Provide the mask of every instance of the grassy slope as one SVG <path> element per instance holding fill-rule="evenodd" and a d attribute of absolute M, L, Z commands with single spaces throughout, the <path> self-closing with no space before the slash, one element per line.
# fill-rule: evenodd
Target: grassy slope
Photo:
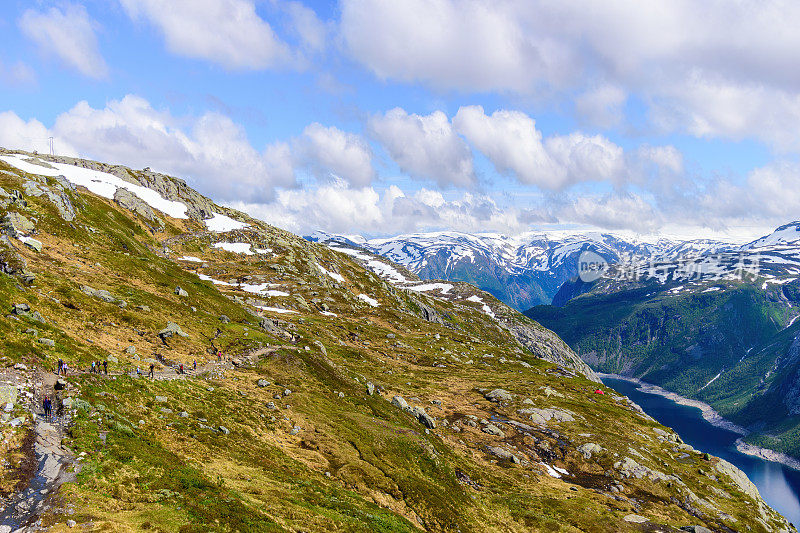
<path fill-rule="evenodd" d="M 521 350 L 519 345 L 474 307 L 415 296 L 449 317 L 446 327 L 421 320 L 409 295 L 391 288 L 338 253 L 266 226 L 228 236 L 228 240 L 262 242 L 274 251 L 267 258 L 245 257 L 216 250 L 198 222 L 170 220 L 163 234 L 153 235 L 129 213 L 93 195 L 74 193 L 81 214 L 71 225 L 60 219 L 44 199 L 30 198 L 23 215 L 35 220 L 44 249 L 40 254 L 18 247 L 37 279 L 31 288 L 12 276 L 0 275 L 0 308 L 24 301 L 44 316 L 46 325 L 25 317 L 0 321 L 6 365 L 21 361 L 52 368 L 59 357 L 78 367 L 113 354 L 112 372 L 129 371 L 155 355 L 167 361 L 204 363 L 211 342 L 235 358 L 265 346 L 284 346 L 259 357 L 253 366 L 230 367 L 199 379 L 152 381 L 124 376 L 105 378 L 84 374 L 69 378 L 79 407 L 66 444 L 82 458 L 78 481 L 63 488 L 64 508 L 74 509 L 73 519 L 103 530 L 219 531 L 401 531 L 422 528 L 435 531 L 620 530 L 633 527 L 621 519 L 632 511 L 676 527 L 700 521 L 717 528 L 724 522 L 764 531 L 748 498 L 726 477 L 715 481 L 703 472 L 712 466 L 697 453 L 679 460 L 676 445 L 659 443 L 651 429 L 657 427 L 609 395 L 594 395 L 595 383 L 567 374 Z M 222 281 L 255 276 L 293 294 L 274 301 L 299 313 L 275 316 L 292 324 L 293 341 L 269 335 L 243 301 L 249 295 L 199 280 L 193 268 Z M 639 463 L 680 477 L 687 487 L 733 518 L 706 510 L 700 518 L 690 515 L 684 486 L 614 475 L 614 463 L 633 451 L 642 454 Z M 538 407 L 559 407 L 576 413 L 576 421 L 517 431 L 504 420 L 527 420 L 516 412 L 528 398 Z M 388 403 L 395 393 L 427 409 L 439 422 L 429 433 L 417 420 Z M 466 415 L 497 421 L 507 436 L 498 439 L 468 425 Z M 124 309 L 89 296 L 79 289 L 82 284 L 106 290 L 129 303 Z M 507 406 L 487 402 L 479 390 L 497 387 L 511 391 L 515 398 Z M 162 344 L 155 334 L 171 319 L 190 335 Z M 486 445 L 501 445 L 527 461 L 519 466 L 487 454 Z M 567 469 L 573 475 L 563 481 L 544 474 L 540 461 Z M 591 440 L 606 450 L 587 460 L 575 448 Z M 345 283 L 337 283 L 314 268 L 318 263 L 345 276 Z M 172 261 L 185 253 L 203 258 L 206 266 Z M 19 179 L 0 173 L 0 187 L 19 188 Z M 55 341 L 53 349 L 37 343 L 29 328 Z M 66 517 L 54 514 L 44 521 L 62 531 Z M 338 317 L 321 316 L 314 300 L 325 303 Z M 380 300 L 374 309 L 357 298 L 362 292 Z M 380 385 L 381 395 L 366 395 L 366 380 Z M 622 481 L 623 494 L 613 498 L 608 487 Z M 173 294 L 176 285 L 188 290 L 188 299 Z M 138 359 L 122 351 L 129 344 L 136 347 Z M 162 244 L 168 238 L 173 253 L 165 257 Z M 731 498 L 714 495 L 711 486 L 725 490 Z M 257 379 L 268 379 L 270 387 L 256 387 Z M 546 395 L 545 386 L 563 396 Z"/>

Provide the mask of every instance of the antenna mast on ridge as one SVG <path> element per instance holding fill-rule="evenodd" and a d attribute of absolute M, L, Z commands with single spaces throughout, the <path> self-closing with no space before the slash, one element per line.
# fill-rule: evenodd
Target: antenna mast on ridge
<path fill-rule="evenodd" d="M 50 155 L 54 155 L 54 139 L 51 135 L 49 138 L 49 141 Z"/>

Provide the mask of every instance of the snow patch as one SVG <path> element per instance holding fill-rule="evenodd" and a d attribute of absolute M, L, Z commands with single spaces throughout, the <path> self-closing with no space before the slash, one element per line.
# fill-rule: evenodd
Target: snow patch
<path fill-rule="evenodd" d="M 294 313 L 295 315 L 298 311 L 284 309 L 280 308 L 263 306 L 254 306 L 257 308 L 264 311 L 273 312 L 281 314 Z"/>
<path fill-rule="evenodd" d="M 358 294 L 358 298 L 367 303 L 371 306 L 374 307 L 378 307 L 379 304 L 377 300 L 367 295 L 363 294 Z"/>
<path fill-rule="evenodd" d="M 192 262 L 196 262 L 200 263 L 205 262 L 201 259 L 193 256 L 184 256 L 180 258 L 179 259 L 179 260 Z"/>
<path fill-rule="evenodd" d="M 345 282 L 345 278 L 340 274 L 330 271 L 329 271 L 320 265 L 318 263 L 317 266 L 322 272 L 338 282 L 343 283 Z"/>
<path fill-rule="evenodd" d="M 214 246 L 216 248 L 225 250 L 229 252 L 234 253 L 248 255 L 255 255 L 251 250 L 251 243 L 235 243 L 223 242 L 221 243 L 215 243 Z"/>
<path fill-rule="evenodd" d="M 248 227 L 250 225 L 219 213 L 214 213 L 214 217 L 204 221 L 209 231 L 220 233 L 241 229 Z"/>
<path fill-rule="evenodd" d="M 453 284 L 441 283 L 431 283 L 425 284 L 405 287 L 406 289 L 418 292 L 425 292 L 437 290 L 440 290 L 442 294 L 446 294 L 453 288 Z"/>

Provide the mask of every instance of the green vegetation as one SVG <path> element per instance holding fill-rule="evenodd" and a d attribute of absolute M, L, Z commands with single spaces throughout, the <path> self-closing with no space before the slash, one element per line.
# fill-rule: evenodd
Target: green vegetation
<path fill-rule="evenodd" d="M 223 234 L 210 234 L 200 220 L 165 220 L 164 232 L 152 232 L 136 214 L 84 191 L 68 193 L 78 208 L 75 220 L 63 221 L 44 196 L 26 198 L 28 205 L 5 206 L 34 221 L 42 252 L 35 252 L 11 237 L 0 245 L 36 276 L 27 283 L 18 269 L 0 276 L 0 307 L 26 302 L 31 309 L 0 322 L 5 371 L 12 373 L 15 362 L 52 370 L 59 357 L 84 370 L 91 360 L 111 360 L 109 376 L 76 372 L 67 378 L 72 422 L 63 442 L 76 455 L 77 479 L 63 486 L 57 504 L 43 520 L 56 531 L 65 531 L 67 517 L 93 530 L 138 531 L 607 531 L 640 530 L 623 518 L 631 513 L 646 517 L 654 527 L 678 527 L 701 522 L 714 529 L 778 530 L 785 522 L 721 470 L 717 459 L 708 459 L 641 414 L 623 398 L 581 375 L 573 353 L 555 335 L 485 295 L 504 327 L 455 290 L 453 299 L 436 298 L 391 287 L 344 255 L 230 211 L 251 226 Z M 0 187 L 18 191 L 28 176 L 0 162 Z M 271 251 L 243 256 L 214 248 L 216 242 L 248 243 Z M 159 372 L 155 381 L 136 375 L 153 361 Z M 188 335 L 158 336 L 169 321 Z M 396 407 L 395 395 L 432 418 Z M 486 399 L 493 388 L 510 395 L 500 402 Z M 521 327 L 528 339 L 524 347 L 510 329 Z M 192 371 L 178 376 L 171 367 L 182 363 Z M 370 306 L 360 295 L 376 299 L 379 306 Z M 593 443 L 594 454 L 579 450 Z"/>

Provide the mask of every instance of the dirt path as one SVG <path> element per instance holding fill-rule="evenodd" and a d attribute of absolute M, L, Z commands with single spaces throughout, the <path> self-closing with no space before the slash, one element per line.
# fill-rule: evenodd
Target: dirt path
<path fill-rule="evenodd" d="M 62 484 L 75 479 L 76 472 L 69 472 L 69 467 L 74 461 L 72 454 L 61 445 L 62 431 L 60 426 L 46 422 L 38 413 L 34 429 L 35 433 L 34 451 L 37 462 L 37 468 L 27 488 L 13 496 L 0 514 L 0 533 L 35 531 L 40 517 L 49 506 L 49 497 L 55 494 Z"/>
<path fill-rule="evenodd" d="M 0 533 L 39 531 L 40 518 L 52 503 L 52 498 L 64 482 L 74 481 L 79 468 L 72 453 L 60 444 L 65 430 L 61 423 L 50 423 L 44 419 L 44 413 L 39 408 L 44 394 L 48 394 L 52 399 L 54 386 L 60 377 L 50 372 L 37 372 L 33 404 L 37 407 L 36 420 L 34 428 L 35 438 L 33 449 L 37 465 L 32 477 L 25 490 L 18 492 L 5 501 L 5 505 L 0 512 Z M 185 374 L 178 374 L 173 368 L 155 372 L 155 380 L 185 379 L 202 376 L 210 372 L 217 372 L 235 368 L 234 361 L 224 359 L 220 361 L 212 360 L 194 370 L 187 367 Z M 293 346 L 275 346 L 261 349 L 235 359 L 238 365 L 242 363 L 253 364 L 263 355 L 273 353 L 281 348 L 297 349 Z M 119 375 L 121 374 L 97 374 L 101 376 Z M 68 468 L 74 464 L 76 469 Z"/>

